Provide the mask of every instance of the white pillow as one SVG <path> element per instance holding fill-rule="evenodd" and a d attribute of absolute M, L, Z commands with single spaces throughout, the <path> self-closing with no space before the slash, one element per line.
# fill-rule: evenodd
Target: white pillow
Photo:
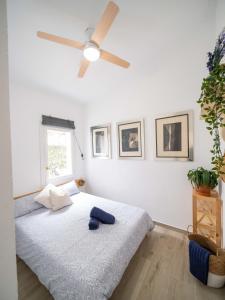
<path fill-rule="evenodd" d="M 44 208 L 42 207 L 44 206 L 34 200 L 35 197 L 38 193 L 34 194 L 33 194 L 25 196 L 16 200 L 14 205 L 15 213 L 15 218 L 25 215 L 32 212 L 32 211 L 36 210 L 40 208 Z"/>
<path fill-rule="evenodd" d="M 71 181 L 60 186 L 61 189 L 65 191 L 65 192 L 69 194 L 69 196 L 70 196 L 80 193 L 80 192 L 74 179 L 73 181 Z"/>
<path fill-rule="evenodd" d="M 60 209 L 64 207 L 72 204 L 73 203 L 69 196 L 66 192 L 59 188 L 54 188 L 56 189 L 50 190 L 50 197 L 51 207 L 53 211 L 59 210 Z"/>
<path fill-rule="evenodd" d="M 57 188 L 52 184 L 48 184 L 34 199 L 37 203 L 38 202 L 47 208 L 52 208 L 50 200 L 50 193 L 49 195 L 50 190 L 53 190 Z"/>

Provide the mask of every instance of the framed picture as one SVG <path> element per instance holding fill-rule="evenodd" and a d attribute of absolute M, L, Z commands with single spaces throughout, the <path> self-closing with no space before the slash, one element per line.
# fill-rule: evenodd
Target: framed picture
<path fill-rule="evenodd" d="M 192 116 L 192 112 L 187 112 L 179 113 L 155 119 L 156 148 L 156 158 L 161 158 L 183 160 L 193 160 L 193 131 Z"/>
<path fill-rule="evenodd" d="M 143 120 L 136 120 L 138 121 L 123 122 L 117 123 L 118 145 L 118 158 L 127 158 L 125 159 L 138 158 L 143 159 L 144 157 L 144 124 Z"/>
<path fill-rule="evenodd" d="M 91 127 L 91 136 L 92 152 L 92 156 L 95 158 L 111 158 L 111 128 L 110 124 L 105 124 L 107 125 L 103 125 Z"/>

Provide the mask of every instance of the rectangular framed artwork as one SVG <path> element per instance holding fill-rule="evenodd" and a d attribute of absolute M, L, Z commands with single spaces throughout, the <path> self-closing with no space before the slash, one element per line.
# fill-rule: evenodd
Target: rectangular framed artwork
<path fill-rule="evenodd" d="M 92 152 L 92 156 L 95 158 L 103 158 L 107 159 L 111 158 L 111 126 L 110 124 L 107 124 L 103 125 L 95 126 L 91 127 L 91 138 Z"/>
<path fill-rule="evenodd" d="M 192 112 L 187 112 L 179 113 L 155 119 L 155 124 L 156 146 L 156 158 L 179 160 L 193 160 L 193 133 Z"/>
<path fill-rule="evenodd" d="M 117 123 L 118 150 L 118 158 L 121 159 L 136 159 L 134 158 L 144 159 L 144 124 L 143 120 L 139 120 L 135 121 L 123 122 Z"/>

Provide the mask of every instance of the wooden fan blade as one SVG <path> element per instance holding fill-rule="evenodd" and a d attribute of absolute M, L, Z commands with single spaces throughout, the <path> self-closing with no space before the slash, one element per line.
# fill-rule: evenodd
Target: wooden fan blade
<path fill-rule="evenodd" d="M 109 62 L 120 66 L 124 68 L 128 68 L 130 65 L 130 63 L 124 60 L 119 57 L 108 52 L 104 50 L 101 50 L 101 59 L 103 59 Z"/>
<path fill-rule="evenodd" d="M 92 35 L 91 40 L 92 40 L 99 45 L 103 40 L 108 32 L 116 16 L 119 11 L 119 8 L 114 2 L 110 1 L 107 6 L 98 24 L 97 25 L 95 30 L 93 34 Z"/>
<path fill-rule="evenodd" d="M 81 61 L 79 72 L 78 75 L 79 78 L 82 78 L 87 70 L 87 69 L 90 64 L 90 62 L 88 60 L 84 59 Z"/>
<path fill-rule="evenodd" d="M 38 30 L 37 35 L 38 37 L 44 39 L 54 42 L 71 47 L 78 49 L 83 50 L 84 46 L 85 45 L 77 41 L 72 40 L 58 36 L 51 34 L 39 31 Z"/>

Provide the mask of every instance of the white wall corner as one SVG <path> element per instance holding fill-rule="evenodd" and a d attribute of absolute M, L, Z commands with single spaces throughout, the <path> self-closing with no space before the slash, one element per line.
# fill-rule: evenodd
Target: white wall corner
<path fill-rule="evenodd" d="M 8 52 L 7 29 L 7 19 L 6 0 L 1 0 L 0 3 L 0 137 L 1 141 L 0 154 L 0 230 L 0 300 L 15 300 L 18 298 L 17 289 L 16 262 L 15 239 L 14 216 L 13 208 L 12 189 L 11 158 L 10 133 L 9 102 L 9 93 L 8 70 Z"/>

